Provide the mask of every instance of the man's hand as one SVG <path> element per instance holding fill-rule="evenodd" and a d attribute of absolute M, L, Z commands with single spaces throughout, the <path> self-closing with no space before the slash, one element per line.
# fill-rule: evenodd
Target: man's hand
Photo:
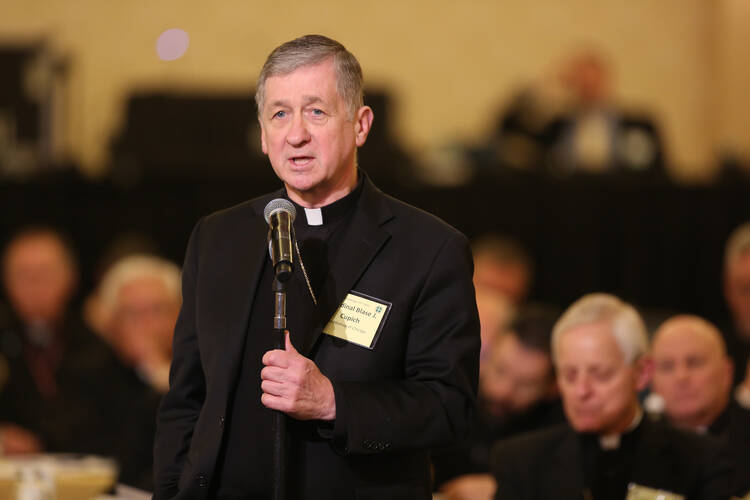
<path fill-rule="evenodd" d="M 3 453 L 10 455 L 16 454 L 37 453 L 41 452 L 43 448 L 39 439 L 35 434 L 19 426 L 7 423 L 0 423 L 0 447 Z"/>
<path fill-rule="evenodd" d="M 266 352 L 261 361 L 265 366 L 261 371 L 261 388 L 263 392 L 261 399 L 262 404 L 268 408 L 281 411 L 298 420 L 310 420 L 315 419 L 331 421 L 336 418 L 336 409 L 334 391 L 330 380 L 321 373 L 314 362 L 298 353 L 291 343 L 288 330 L 285 334 L 285 350 L 274 350 Z"/>
<path fill-rule="evenodd" d="M 447 500 L 491 500 L 495 494 L 497 486 L 493 477 L 488 474 L 468 474 L 456 478 L 444 484 L 441 488 L 441 492 Z"/>

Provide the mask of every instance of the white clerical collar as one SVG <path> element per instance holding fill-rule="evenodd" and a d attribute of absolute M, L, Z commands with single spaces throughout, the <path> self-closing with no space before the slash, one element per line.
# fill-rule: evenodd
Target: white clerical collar
<path fill-rule="evenodd" d="M 611 434 L 607 435 L 599 435 L 599 441 L 600 447 L 604 450 L 614 450 L 619 448 L 622 434 Z M 643 410 L 638 406 L 635 416 L 623 433 L 628 433 L 635 429 L 640 423 L 643 417 Z"/>
<path fill-rule="evenodd" d="M 323 225 L 323 217 L 321 208 L 303 208 L 306 216 L 307 224 L 310 226 L 319 226 Z"/>

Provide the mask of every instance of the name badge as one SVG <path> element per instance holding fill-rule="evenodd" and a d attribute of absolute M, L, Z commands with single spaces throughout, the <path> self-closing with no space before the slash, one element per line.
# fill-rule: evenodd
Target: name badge
<path fill-rule="evenodd" d="M 392 306 L 389 302 L 354 291 L 350 291 L 324 328 L 322 332 L 369 349 L 373 348 L 383 327 Z"/>
<path fill-rule="evenodd" d="M 625 500 L 685 500 L 684 496 L 663 490 L 655 489 L 635 484 L 631 482 L 628 486 L 628 492 Z"/>

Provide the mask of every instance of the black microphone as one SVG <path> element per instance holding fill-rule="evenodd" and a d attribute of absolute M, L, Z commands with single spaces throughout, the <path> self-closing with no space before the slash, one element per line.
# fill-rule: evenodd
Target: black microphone
<path fill-rule="evenodd" d="M 269 246 L 269 252 L 273 265 L 275 278 L 281 283 L 285 283 L 291 278 L 293 269 L 293 240 L 292 223 L 296 216 L 296 209 L 290 201 L 282 198 L 278 198 L 269 202 L 264 209 L 264 217 L 269 226 L 268 238 Z"/>

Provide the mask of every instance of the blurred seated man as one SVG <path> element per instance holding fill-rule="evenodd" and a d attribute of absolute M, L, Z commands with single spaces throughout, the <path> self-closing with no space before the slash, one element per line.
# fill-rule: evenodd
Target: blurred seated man
<path fill-rule="evenodd" d="M 103 276 L 98 295 L 98 302 L 103 320 L 104 334 L 124 362 L 133 367 L 144 382 L 160 393 L 165 393 L 168 388 L 169 369 L 171 361 L 171 346 L 174 329 L 181 302 L 180 281 L 180 270 L 175 264 L 157 257 L 146 255 L 133 255 L 116 262 Z"/>
<path fill-rule="evenodd" d="M 733 485 L 733 493 L 740 496 L 750 493 L 750 410 L 743 408 L 731 397 L 732 375 L 732 364 L 727 355 L 724 342 L 718 329 L 708 322 L 696 316 L 680 315 L 667 320 L 655 333 L 652 346 L 654 369 L 652 389 L 663 398 L 666 418 L 677 427 L 702 433 L 706 432 L 719 437 L 727 448 L 735 466 Z"/>
<path fill-rule="evenodd" d="M 725 250 L 724 263 L 724 294 L 730 315 L 728 323 L 722 329 L 724 333 L 728 351 L 734 362 L 734 385 L 738 384 L 744 378 L 750 356 L 750 222 L 746 222 L 735 229 L 728 239 Z"/>
<path fill-rule="evenodd" d="M 491 234 L 480 237 L 472 245 L 472 252 L 474 260 L 474 285 L 478 291 L 485 289 L 493 290 L 503 296 L 513 305 L 517 306 L 523 304 L 526 300 L 530 290 L 533 274 L 533 267 L 532 260 L 520 244 L 511 238 Z"/>
<path fill-rule="evenodd" d="M 728 498 L 730 465 L 723 456 L 720 444 L 710 438 L 673 429 L 664 423 L 644 419 L 637 395 L 649 382 L 651 365 L 646 355 L 648 344 L 646 329 L 640 316 L 633 307 L 608 294 L 591 294 L 583 297 L 573 304 L 557 322 L 552 334 L 552 354 L 567 424 L 502 441 L 492 451 L 492 469 L 498 485 L 496 499 L 594 499 L 657 498 L 657 494 L 672 493 L 668 498 L 685 498 L 691 500 Z"/>
<path fill-rule="evenodd" d="M 484 288 L 476 290 L 476 299 L 480 324 L 480 336 L 481 340 L 480 357 L 480 373 L 487 364 L 491 346 L 498 332 L 505 329 L 516 314 L 516 309 L 508 300 L 505 296 L 498 293 L 494 290 Z"/>
<path fill-rule="evenodd" d="M 624 113 L 612 98 L 612 72 L 605 58 L 598 51 L 586 50 L 575 54 L 566 62 L 561 75 L 561 82 L 570 94 L 570 109 L 559 118 L 553 121 L 545 135 L 550 139 L 550 149 L 547 160 L 553 170 L 594 172 L 617 171 L 641 171 L 660 168 L 663 164 L 661 139 L 657 128 L 648 116 Z"/>
<path fill-rule="evenodd" d="M 495 332 L 496 338 L 490 347 L 489 356 L 480 372 L 479 395 L 479 418 L 469 437 L 458 446 L 433 452 L 433 461 L 436 485 L 447 500 L 491 498 L 495 490 L 495 481 L 489 473 L 490 447 L 499 439 L 565 422 L 558 396 L 550 355 L 550 335 L 556 316 L 547 310 L 539 309 L 530 309 L 521 312 L 506 328 Z"/>
<path fill-rule="evenodd" d="M 41 451 L 93 453 L 116 456 L 116 442 L 121 433 L 117 427 L 133 402 L 122 397 L 122 367 L 106 344 L 87 330 L 71 303 L 77 280 L 77 269 L 71 248 L 63 236 L 50 228 L 36 227 L 22 230 L 9 241 L 2 256 L 2 280 L 11 308 L 11 318 L 0 329 L 0 364 L 5 365 L 6 375 L 0 388 L 0 437 L 5 453 L 37 452 Z"/>

